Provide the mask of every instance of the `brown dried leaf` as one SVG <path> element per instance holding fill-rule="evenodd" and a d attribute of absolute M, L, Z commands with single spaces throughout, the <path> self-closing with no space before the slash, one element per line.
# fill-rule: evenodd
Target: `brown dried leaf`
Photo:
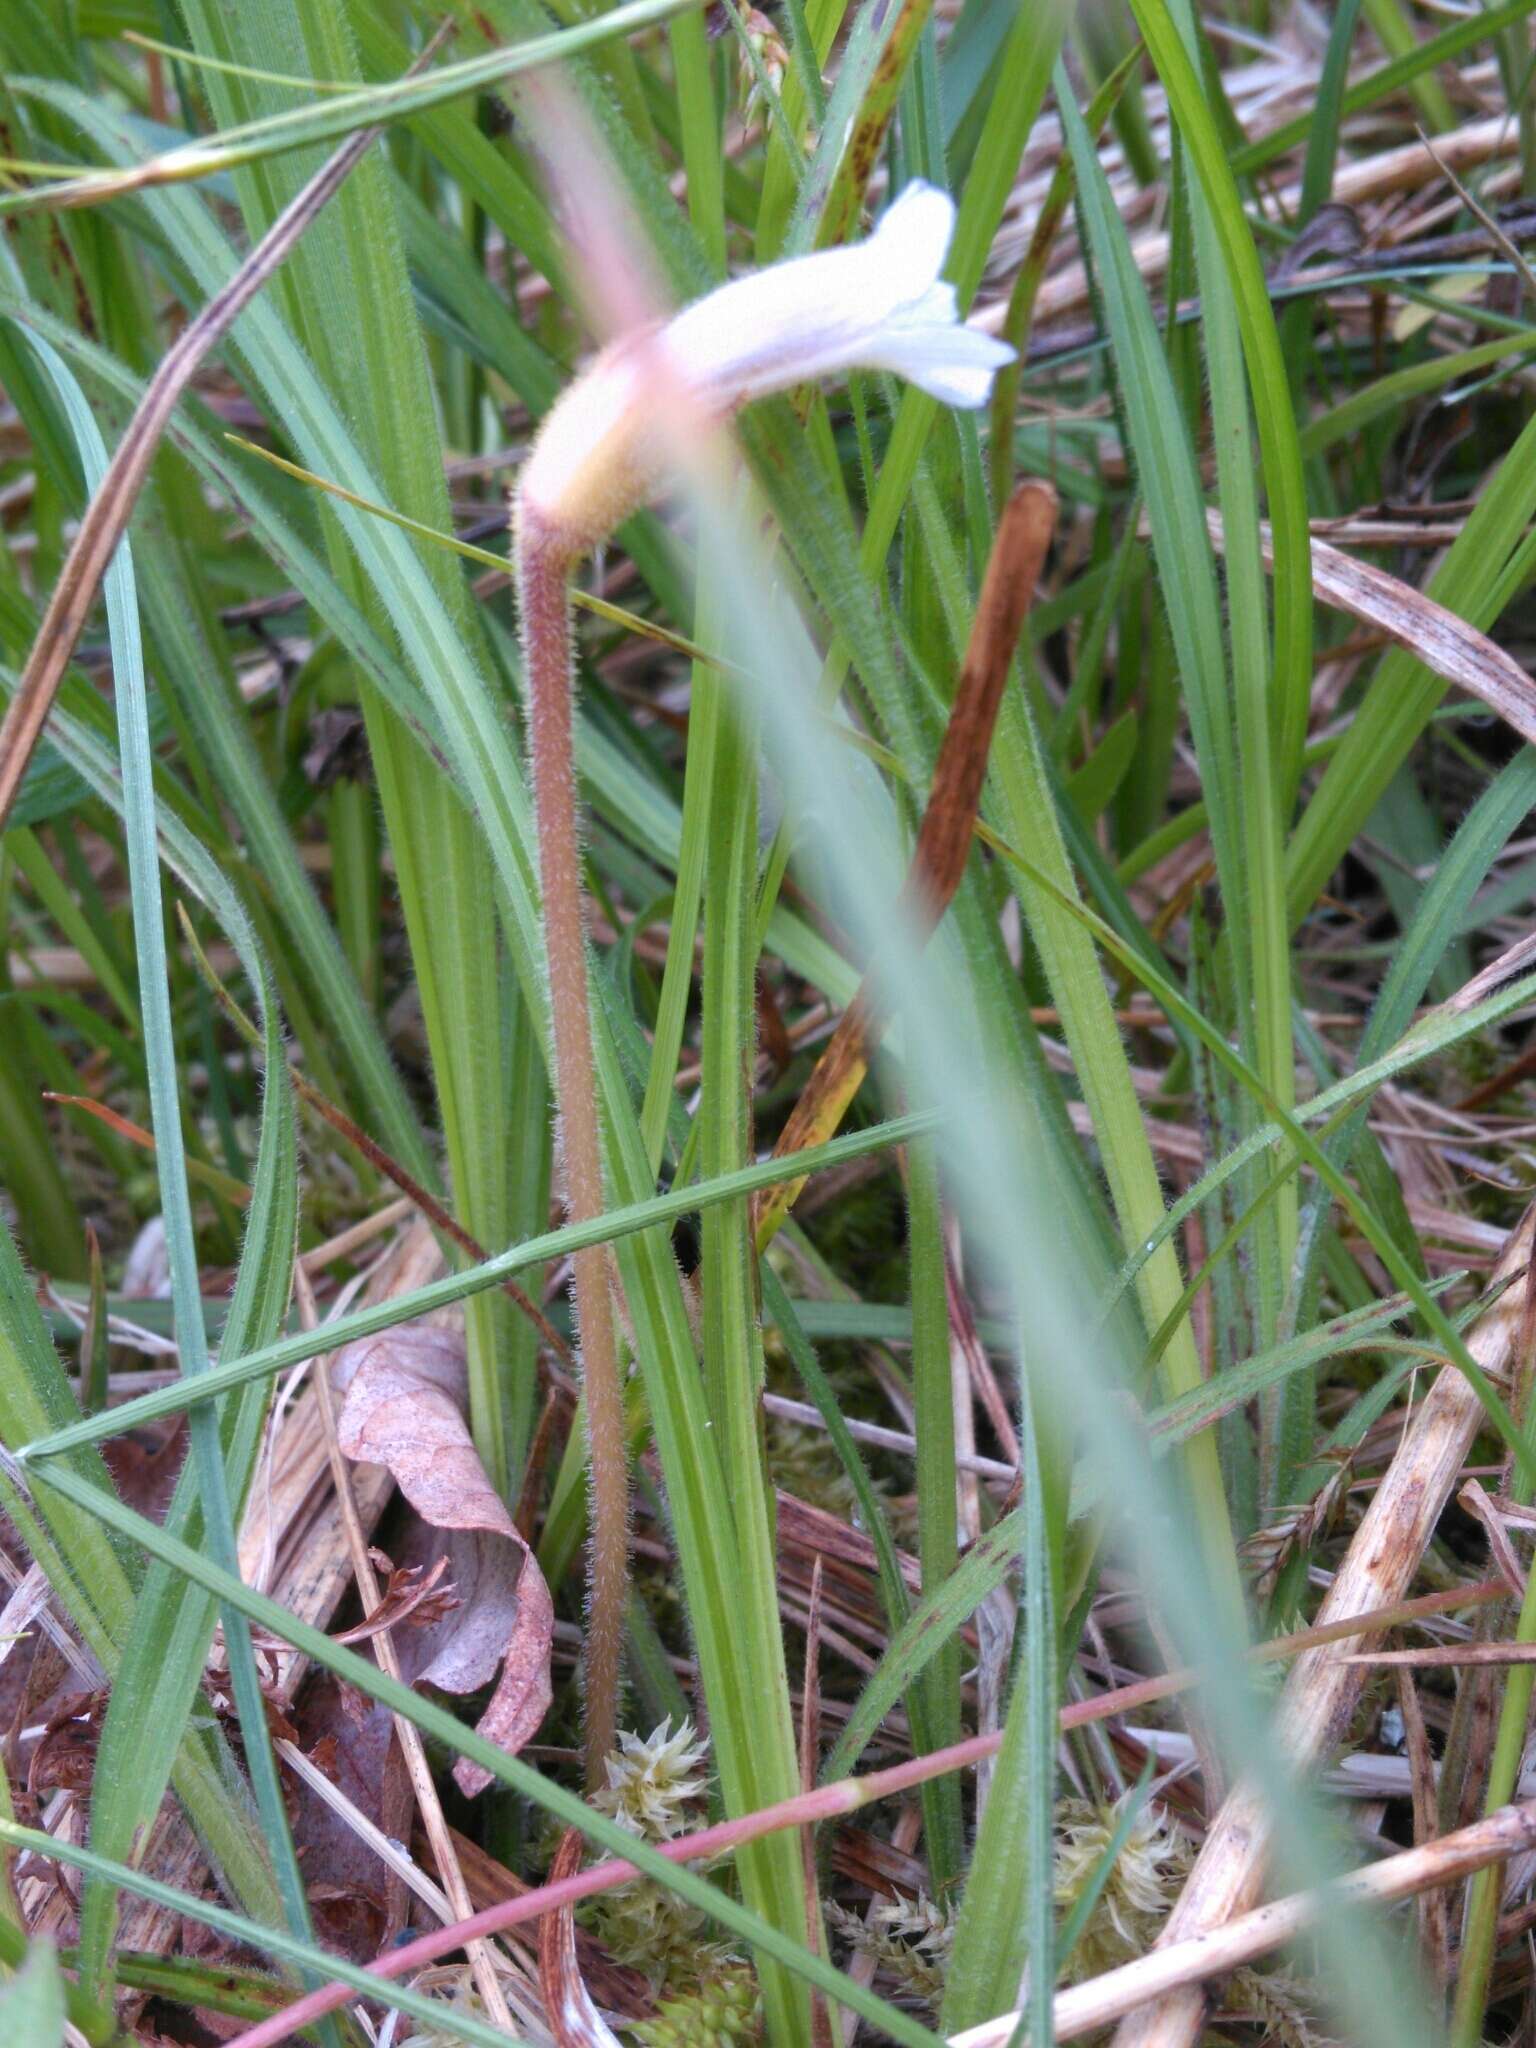
<path fill-rule="evenodd" d="M 109 1441 L 105 1449 L 105 1459 L 121 1498 L 138 1512 L 157 1523 L 162 1522 L 169 1509 L 186 1451 L 187 1430 L 184 1416 L 148 1424 L 144 1429 Z"/>
<path fill-rule="evenodd" d="M 1523 1600 L 1525 1589 L 1525 1577 L 1508 1535 L 1499 1507 L 1476 1479 L 1469 1480 L 1457 1499 L 1464 1510 L 1482 1525 L 1489 1541 L 1490 1559 L 1495 1569 L 1505 1580 L 1514 1599 Z"/>
<path fill-rule="evenodd" d="M 336 1734 L 331 1732 L 321 1736 L 308 1751 L 309 1760 L 333 1785 L 338 1779 L 340 1749 Z"/>
<path fill-rule="evenodd" d="M 582 1977 L 577 1956 L 573 1904 L 542 1915 L 539 1925 L 539 1966 L 540 1988 L 549 2024 L 559 2048 L 620 2048 L 617 2039 L 599 2012 Z M 579 1832 L 569 1828 L 562 1837 L 548 1874 L 548 1883 L 558 1882 L 580 1870 L 584 1842 Z"/>
<path fill-rule="evenodd" d="M 349 1958 L 360 1959 L 376 1956 L 389 1919 L 384 1899 L 378 1887 L 349 1883 L 342 1885 L 319 1883 L 308 1885 L 307 1895 L 318 1938 L 327 1948 Z"/>
<path fill-rule="evenodd" d="M 1010 666 L 1055 529 L 1058 496 L 1043 479 L 1030 478 L 1021 483 L 1004 508 L 983 581 L 950 714 L 901 899 L 902 909 L 926 937 L 935 929 L 960 885 L 968 860 L 997 717 Z M 876 1012 L 875 981 L 867 972 L 787 1121 L 774 1149 L 779 1158 L 832 1138 L 861 1083 L 887 1020 Z M 772 1236 L 803 1185 L 803 1179 L 761 1191 L 755 1202 L 754 1227 L 760 1247 Z"/>
<path fill-rule="evenodd" d="M 1271 276 L 1272 286 L 1288 282 L 1310 263 L 1324 255 L 1342 261 L 1356 258 L 1364 246 L 1364 232 L 1357 210 L 1348 205 L 1330 201 L 1322 205 L 1296 236 L 1274 267 Z"/>
<path fill-rule="evenodd" d="M 476 1731 L 514 1755 L 534 1736 L 551 1702 L 552 1599 L 537 1563 L 480 1462 L 467 1427 L 464 1349 L 461 1332 L 440 1326 L 404 1326 L 344 1348 L 333 1362 L 333 1380 L 345 1398 L 338 1424 L 339 1447 L 353 1461 L 384 1465 L 425 1522 L 451 1533 L 448 1564 L 463 1604 L 450 1618 L 419 1631 L 432 1656 L 416 1677 L 455 1694 L 476 1691 L 501 1667 L 499 1682 Z M 472 1796 L 491 1782 L 487 1772 L 461 1759 L 454 1772 L 461 1789 Z"/>
<path fill-rule="evenodd" d="M 1314 594 L 1320 602 L 1379 629 L 1443 679 L 1457 685 L 1490 707 L 1527 741 L 1536 744 L 1536 684 L 1510 655 L 1457 615 L 1396 577 L 1347 555 L 1314 537 L 1311 543 L 1311 569 Z M 1261 530 L 1265 567 L 1273 568 L 1271 536 L 1267 525 Z M 1214 545 L 1224 545 L 1219 513 L 1208 513 Z"/>
<path fill-rule="evenodd" d="M 414 1798 L 390 1712 L 369 1700 L 360 1715 L 346 1711 L 344 1691 L 330 1672 L 317 1672 L 305 1689 L 296 1715 L 300 1746 L 342 1796 L 393 1840 L 410 1837 Z M 291 1825 L 310 1897 L 341 1896 L 350 1888 L 382 1905 L 385 1923 L 377 1946 L 365 1952 L 350 1941 L 342 1952 L 359 1961 L 379 1952 L 407 1922 L 411 1898 L 398 1874 L 380 1862 L 372 1846 L 356 1831 L 351 1820 L 296 1774 L 288 1787 Z M 349 1930 L 358 1941 L 369 1935 L 371 1915 Z M 349 1932 L 327 1913 L 333 1934 Z"/>
<path fill-rule="evenodd" d="M 77 1692 L 64 1698 L 49 1719 L 31 1757 L 26 1783 L 27 1793 L 36 1798 L 49 1791 L 60 1790 L 82 1793 L 90 1788 L 107 1696 L 99 1692 Z"/>

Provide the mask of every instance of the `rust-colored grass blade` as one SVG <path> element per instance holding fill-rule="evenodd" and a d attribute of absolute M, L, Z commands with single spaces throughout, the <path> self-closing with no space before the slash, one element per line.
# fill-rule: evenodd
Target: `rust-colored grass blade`
<path fill-rule="evenodd" d="M 1004 509 L 982 587 L 952 709 L 903 893 L 903 909 L 926 933 L 934 930 L 960 885 L 971 843 L 996 719 L 1011 662 L 1055 527 L 1058 498 L 1050 485 L 1032 477 L 1019 486 Z M 787 1158 L 834 1135 L 863 1079 L 885 1022 L 875 1015 L 871 978 L 866 976 L 816 1067 L 775 1147 L 775 1156 Z M 761 1198 L 755 1221 L 759 1249 L 772 1239 L 805 1183 L 788 1181 Z"/>

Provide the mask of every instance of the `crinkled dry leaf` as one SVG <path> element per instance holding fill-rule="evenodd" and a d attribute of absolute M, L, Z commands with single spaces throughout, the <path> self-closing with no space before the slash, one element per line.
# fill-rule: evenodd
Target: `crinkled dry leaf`
<path fill-rule="evenodd" d="M 409 1840 L 415 1800 L 391 1713 L 376 1702 L 363 1700 L 328 1672 L 318 1672 L 305 1688 L 296 1708 L 300 1748 L 347 1803 L 393 1841 Z M 409 1917 L 411 1896 L 397 1871 L 381 1862 L 372 1844 L 357 1831 L 351 1812 L 343 1812 L 296 1772 L 285 1783 L 295 1844 L 312 1898 L 316 1886 L 331 1888 L 326 1896 L 339 1901 L 349 1887 L 384 1910 L 384 1925 L 376 1948 L 364 1951 L 358 1944 L 374 1929 L 371 1911 L 349 1921 L 332 1910 L 321 1915 L 330 1933 L 348 1940 L 343 1952 L 357 1960 L 376 1955 L 398 1935 Z"/>
<path fill-rule="evenodd" d="M 338 1425 L 339 1447 L 353 1461 L 384 1465 L 425 1522 L 451 1533 L 448 1569 L 463 1604 L 449 1617 L 420 1632 L 430 1647 L 430 1661 L 415 1675 L 447 1692 L 470 1693 L 488 1682 L 500 1664 L 500 1679 L 476 1731 L 513 1755 L 533 1737 L 551 1702 L 550 1658 L 553 1623 L 552 1599 L 538 1565 L 481 1465 L 465 1417 L 466 1385 L 463 1335 L 444 1326 L 404 1326 L 346 1347 L 334 1359 L 333 1380 L 345 1397 Z M 468 1795 L 490 1783 L 489 1773 L 461 1759 L 454 1777 Z"/>

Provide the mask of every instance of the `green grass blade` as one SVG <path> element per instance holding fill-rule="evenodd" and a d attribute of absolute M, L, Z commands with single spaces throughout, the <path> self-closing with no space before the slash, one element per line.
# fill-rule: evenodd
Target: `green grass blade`
<path fill-rule="evenodd" d="M 494 885 L 482 838 L 440 777 L 426 775 L 392 712 L 365 689 L 361 700 L 419 986 L 458 1215 L 480 1243 L 499 1244 L 507 1237 L 506 1102 Z M 450 523 L 438 443 L 436 404 L 415 319 L 384 164 L 376 154 L 363 163 L 287 264 L 275 287 L 294 330 L 306 338 L 318 380 L 334 398 L 345 393 L 358 443 L 380 467 L 386 500 L 438 527 Z M 338 79 L 356 74 L 357 55 L 342 12 L 292 3 L 232 17 L 214 7 L 190 4 L 186 16 L 197 48 L 222 58 Z M 471 1422 L 477 1449 L 500 1492 L 510 1497 L 533 1418 L 534 1386 L 507 1384 L 499 1367 L 511 1321 L 510 1304 L 488 1297 L 467 1318 Z M 252 232 L 264 230 L 302 174 L 298 163 L 247 165 L 236 181 Z M 435 552 L 423 564 L 478 669 L 486 665 L 458 572 Z M 362 586 L 328 504 L 322 514 L 339 574 L 387 633 L 390 608 Z M 210 87 L 210 99 L 226 118 L 255 110 L 270 98 L 223 79 Z M 329 317 L 342 279 L 353 316 L 344 324 Z"/>
<path fill-rule="evenodd" d="M 908 1265 L 912 1323 L 913 1426 L 917 1444 L 918 1550 L 924 1596 L 930 1594 L 951 1576 L 959 1562 L 953 1364 L 942 1211 L 937 1160 L 931 1143 L 911 1146 L 907 1153 Z M 945 1778 L 924 1789 L 924 1839 L 932 1891 L 936 1899 L 954 1896 L 965 1862 L 964 1824 L 958 1782 Z M 920 1710 L 914 1724 L 915 1737 L 925 1749 L 944 1747 L 961 1740 L 960 1647 L 952 1640 L 945 1643 L 908 1697 Z"/>
<path fill-rule="evenodd" d="M 894 7 L 867 0 L 846 42 L 815 151 L 804 173 L 783 254 L 796 255 L 842 243 L 856 223 L 867 180 L 932 8 L 932 0 L 902 0 Z"/>
<path fill-rule="evenodd" d="M 1203 773 L 1213 835 L 1234 921 L 1245 919 L 1241 816 L 1215 577 L 1194 462 L 1144 288 L 1131 267 L 1125 236 L 1083 120 L 1060 73 L 1058 100 L 1077 170 L 1079 211 L 1098 272 L 1125 412 Z M 1096 1019 L 1101 1083 L 1079 1066 L 1106 1158 L 1126 1246 L 1147 1240 L 1163 1220 L 1163 1199 L 1096 958 L 1079 919 L 1055 917 L 1063 950 L 1070 948 L 1074 977 Z M 1234 1602 L 1237 1598 L 1235 1555 L 1213 1444 L 1205 1444 L 1189 1466 L 1212 1571 L 1221 1575 Z M 1148 1328 L 1158 1329 L 1182 1291 L 1177 1262 L 1169 1250 L 1141 1284 Z M 1164 1355 L 1166 1393 L 1174 1397 L 1198 1384 L 1202 1372 L 1188 1331 Z M 1052 886 L 1031 921 L 1037 932 L 1052 913 L 1049 896 L 1076 896 L 1059 842 L 1046 859 L 1020 846 L 1023 857 L 1050 877 Z M 1013 839 L 1024 828 L 1038 842 L 1044 806 L 1021 790 L 1007 814 Z M 1017 774 L 1027 757 L 1010 746 L 1006 760 Z M 1053 974 L 1059 1003 L 1066 980 Z"/>
<path fill-rule="evenodd" d="M 1422 1020 L 1388 1053 L 1297 1106 L 1296 1117 L 1307 1125 L 1322 1124 L 1326 1130 L 1333 1120 L 1342 1118 L 1350 1108 L 1394 1078 L 1518 1011 L 1536 990 L 1536 977 L 1522 977 L 1497 995 L 1456 1016 L 1434 1015 Z M 1129 1285 L 1155 1242 L 1179 1229 L 1189 1215 L 1246 1165 L 1282 1137 L 1281 1126 L 1270 1121 L 1234 1147 L 1171 1206 L 1157 1233 L 1125 1262 L 1115 1282 L 1116 1294 Z M 1293 1171 L 1298 1163 L 1293 1157 L 1286 1168 Z"/>
<path fill-rule="evenodd" d="M 959 2031 L 1012 2007 L 1027 1967 L 1030 1977 L 1030 2041 L 1051 2048 L 1054 1980 L 1054 1785 L 1056 1772 L 1058 1647 L 1039 1440 L 1033 1427 L 1026 1392 L 1021 1419 L 1021 1462 L 1025 1498 L 1021 1509 L 1022 1595 L 1015 1627 L 1023 1632 L 1023 1647 L 986 1806 L 981 1819 L 954 1938 L 942 2012 L 945 2032 Z"/>
<path fill-rule="evenodd" d="M 1282 868 L 1282 835 L 1289 790 L 1299 775 L 1311 691 L 1311 592 L 1309 572 L 1296 583 L 1296 568 L 1309 557 L 1303 492 L 1286 380 L 1273 383 L 1280 351 L 1272 323 L 1243 320 L 1243 293 L 1251 290 L 1255 257 L 1238 273 L 1220 223 L 1240 214 L 1235 187 L 1209 175 L 1210 161 L 1224 161 L 1191 64 L 1184 95 L 1169 89 L 1182 135 L 1196 127 L 1205 147 L 1190 145 L 1203 178 L 1190 197 L 1224 541 L 1229 649 L 1242 838 L 1240 888 L 1223 873 L 1224 894 L 1246 912 L 1247 932 L 1225 931 L 1237 965 L 1236 1000 L 1242 1040 L 1271 1097 L 1288 1110 L 1295 1100 L 1289 951 Z M 1279 498 L 1273 471 L 1282 468 L 1301 508 L 1301 537 L 1287 559 L 1288 591 L 1301 599 L 1286 623 L 1277 549 L 1274 665 L 1271 669 L 1249 402 L 1251 386 L 1273 506 Z M 1292 1472 L 1311 1444 L 1306 1383 L 1297 1379 L 1279 1401 L 1261 1410 L 1260 1485 L 1262 1514 L 1288 1499 Z M 1252 1238 L 1258 1328 L 1266 1341 L 1273 1337 L 1294 1253 L 1297 1221 L 1295 1184 L 1287 1178 Z M 1182 5 L 1177 16 L 1185 50 L 1198 50 L 1194 16 Z M 1242 344 L 1250 344 L 1245 381 Z"/>
<path fill-rule="evenodd" d="M 157 183 L 197 180 L 314 146 L 371 125 L 398 122 L 528 71 L 563 63 L 606 42 L 652 26 L 696 4 L 698 0 L 631 0 L 588 23 L 432 70 L 423 77 L 358 89 L 262 119 L 238 123 L 218 134 L 168 152 L 154 164 Z M 88 171 L 53 183 L 0 195 L 0 215 L 46 204 L 52 207 L 96 204 L 142 185 L 144 178 Z M 12 89 L 24 93 L 31 81 L 12 79 Z"/>
<path fill-rule="evenodd" d="M 1311 700 L 1312 593 L 1308 515 L 1296 426 L 1266 279 L 1237 191 L 1226 145 L 1209 109 L 1195 66 L 1161 0 L 1132 0 L 1149 51 L 1168 92 L 1171 109 L 1199 177 L 1234 299 L 1259 435 L 1274 554 L 1274 727 L 1281 802 L 1287 805 L 1298 779 Z"/>
<path fill-rule="evenodd" d="M 1347 87 L 1350 51 L 1362 0 L 1341 0 L 1333 19 L 1304 157 L 1299 222 L 1304 226 L 1330 197 L 1343 111 L 1343 97 Z"/>
<path fill-rule="evenodd" d="M 1218 1372 L 1206 1385 L 1179 1399 L 1148 1411 L 1148 1428 L 1156 1442 L 1181 1442 L 1289 1376 L 1356 1348 L 1382 1349 L 1382 1336 L 1412 1308 L 1406 1297 L 1401 1295 L 1330 1320 L 1327 1324 Z M 1429 1347 L 1415 1342 L 1411 1347 L 1416 1355 L 1439 1355 Z M 1434 1282 L 1430 1291 L 1439 1294 L 1451 1283 L 1450 1278 Z"/>
<path fill-rule="evenodd" d="M 28 2048 L 64 2048 L 67 2041 L 65 1991 L 55 1948 L 47 1937 L 37 1937 L 29 1946 L 26 1959 L 10 1981 L 0 1986 L 0 2026 L 9 2040 L 28 2044 Z"/>
<path fill-rule="evenodd" d="M 687 1866 L 668 1861 L 651 1846 L 518 1758 L 512 1757 L 433 1702 L 383 1673 L 374 1664 L 305 1622 L 121 1503 L 116 1497 L 79 1480 L 61 1466 L 55 1489 L 97 1516 L 108 1527 L 163 1560 L 257 1624 L 486 1771 L 610 1855 L 626 1858 L 645 1875 L 699 1908 L 724 1927 L 887 2031 L 891 2038 L 912 2048 L 934 2048 L 931 2031 L 838 1971 L 800 1941 L 779 1931 Z M 309 1962 L 317 1952 L 306 1943 L 264 1929 L 254 1938 L 272 1951 Z M 336 1958 L 323 1957 L 324 1974 L 345 1975 Z"/>
<path fill-rule="evenodd" d="M 332 1320 L 323 1331 L 297 1333 L 238 1359 L 223 1359 L 196 1383 L 164 1386 L 113 1408 L 109 1416 L 79 1419 L 17 1446 L 31 1455 L 53 1456 L 199 1403 L 247 1380 L 267 1376 L 310 1357 L 459 1302 L 518 1273 L 596 1243 L 623 1242 L 632 1236 L 662 1231 L 675 1220 L 748 1195 L 783 1180 L 783 1162 L 770 1159 L 710 1181 L 700 1181 L 611 1210 L 591 1222 L 542 1233 L 480 1264 L 379 1304 Z M 839 1138 L 796 1155 L 795 1174 L 818 1172 L 933 1132 L 938 1119 L 932 1112 L 920 1111 Z"/>
<path fill-rule="evenodd" d="M 762 1352 L 756 1302 L 756 1262 L 749 1201 L 712 1204 L 701 1220 L 702 1351 L 708 1412 L 736 1535 L 735 1655 L 754 1707 L 751 1777 L 743 1796 L 762 1806 L 794 1794 L 800 1777 L 784 1656 L 784 1629 L 779 1615 L 774 1515 L 761 1434 Z M 700 1170 L 713 1180 L 738 1171 L 751 1160 L 750 1096 L 743 1083 L 756 1061 L 757 753 L 751 711 L 739 701 L 726 700 L 712 767 L 705 872 L 702 992 L 701 1094 L 697 1120 Z M 738 1858 L 744 1898 L 787 1933 L 805 1930 L 807 1908 L 804 1869 L 796 1842 L 780 1836 Z M 759 1960 L 770 2037 L 786 2041 L 802 2037 L 810 2021 L 802 1988 Z"/>
<path fill-rule="evenodd" d="M 984 1600 L 1007 1577 L 1017 1558 L 1023 1530 L 1023 1510 L 1014 1510 L 970 1547 L 950 1577 L 913 1605 L 906 1622 L 893 1635 L 874 1673 L 870 1676 L 821 1774 L 826 1783 L 850 1774 L 884 1718 L 928 1668 L 950 1638 Z"/>
<path fill-rule="evenodd" d="M 106 574 L 105 590 L 113 655 L 128 866 L 161 1205 L 165 1228 L 181 1371 L 191 1379 L 208 1369 L 194 1229 L 182 1141 L 174 1037 L 169 1000 L 147 705 L 132 559 L 124 541 Z M 227 1654 L 249 1769 L 290 1927 L 302 1939 L 310 1932 L 306 1896 L 288 1829 L 249 1630 L 237 1612 L 223 1615 Z M 296 1177 L 290 1109 L 284 1087 L 273 1092 L 259 1209 L 253 1203 L 252 1257 L 240 1314 L 262 1304 L 266 1326 L 274 1326 L 285 1304 L 295 1222 Z M 246 1474 L 226 1472 L 219 1420 L 205 1408 L 191 1424 L 193 1474 L 205 1543 L 227 1570 L 239 1574 L 233 1502 Z M 77 382 L 51 349 L 33 337 L 33 345 L 59 393 L 75 437 L 89 490 L 99 490 L 106 468 L 106 451 Z M 133 1776 L 108 1794 L 107 1821 L 130 1843 L 142 1819 L 141 1788 L 158 1808 L 161 1781 L 138 1786 Z M 208 1612 L 205 1627 L 190 1626 L 182 1643 L 182 1677 L 187 1694 L 200 1676 L 214 1617 Z M 124 1657 L 131 1684 L 164 1652 L 169 1631 L 157 1631 L 137 1655 Z M 255 1415 L 245 1416 L 246 1471 L 255 1451 Z M 275 1015 L 268 1018 L 272 1053 L 282 1062 Z M 185 1721 L 169 1713 L 167 1736 L 179 1741 Z M 185 1588 L 168 1589 L 173 1604 L 181 1605 Z M 164 1744 L 167 1772 L 173 1741 Z M 105 1960 L 105 1938 L 96 1961 Z"/>
<path fill-rule="evenodd" d="M 1309 459 L 1357 435 L 1373 421 L 1391 413 L 1406 402 L 1508 360 L 1513 365 L 1536 348 L 1536 335 L 1511 335 L 1461 351 L 1432 355 L 1422 362 L 1389 373 L 1353 392 L 1307 422 L 1300 434 L 1302 455 Z"/>

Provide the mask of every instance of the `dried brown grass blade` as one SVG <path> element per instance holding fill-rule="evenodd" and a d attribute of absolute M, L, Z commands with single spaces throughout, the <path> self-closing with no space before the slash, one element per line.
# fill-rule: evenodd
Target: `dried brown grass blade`
<path fill-rule="evenodd" d="M 1536 278 L 1517 243 L 1511 238 L 1457 175 L 1454 169 L 1443 161 L 1430 138 L 1421 127 L 1417 130 L 1421 144 L 1441 170 L 1468 210 L 1481 225 L 1492 244 L 1511 266 L 1515 276 L 1519 278 L 1527 295 L 1536 304 Z"/>
<path fill-rule="evenodd" d="M 1416 1685 L 1410 1671 L 1398 1671 L 1398 1694 L 1412 1776 L 1412 1802 L 1415 1845 L 1424 1846 L 1435 1840 L 1438 1830 L 1438 1805 L 1434 1758 Z M 1437 1886 L 1421 1893 L 1418 1906 L 1421 1941 L 1431 1978 L 1443 1994 L 1450 1973 L 1450 1929 L 1447 1891 Z"/>
<path fill-rule="evenodd" d="M 77 1110 L 93 1118 L 136 1147 L 152 1155 L 158 1150 L 155 1137 L 149 1130 L 92 1096 L 43 1090 L 40 1099 L 60 1106 Z M 227 1200 L 243 1208 L 252 1199 L 249 1187 L 196 1157 L 187 1160 L 188 1175 L 193 1180 L 212 1187 Z"/>
<path fill-rule="evenodd" d="M 1536 1801 L 1507 1807 L 1465 1829 L 1357 1870 L 1335 1886 L 1290 1896 L 1258 1908 L 1221 1927 L 1154 1950 L 1111 1972 L 1056 1994 L 1054 2031 L 1058 2040 L 1075 2039 L 1098 2030 L 1153 1998 L 1165 1999 L 1170 1990 L 1204 2010 L 1204 1983 L 1275 1950 L 1344 1902 L 1386 1904 L 1456 1883 L 1477 1870 L 1536 1848 Z M 950 2038 L 949 2048 L 1006 2048 L 1021 2018 L 1013 2011 Z"/>
<path fill-rule="evenodd" d="M 382 131 L 375 125 L 349 136 L 292 200 L 224 286 L 182 330 L 151 379 L 111 459 L 101 485 L 87 507 L 50 599 L 18 687 L 0 724 L 0 828 L 8 816 L 105 572 L 124 533 L 169 420 L 203 360 L 280 266 Z M 430 63 L 448 32 L 447 25 L 429 42 L 406 75 L 413 76 Z"/>
<path fill-rule="evenodd" d="M 1484 634 L 1407 583 L 1314 537 L 1311 543 L 1312 582 L 1317 600 L 1380 631 L 1442 677 L 1485 703 L 1529 743 L 1536 743 L 1536 685 L 1515 660 Z M 1267 524 L 1260 531 L 1265 568 L 1273 569 L 1271 534 Z M 1213 543 L 1221 548 L 1224 540 L 1219 512 L 1208 513 Z"/>
<path fill-rule="evenodd" d="M 548 2021 L 558 2048 L 620 2048 L 620 2044 L 601 2016 L 582 1977 L 577 1956 L 573 1904 L 545 1915 L 540 1923 L 539 1950 L 540 1984 Z M 573 1876 L 581 1866 L 584 1838 L 573 1828 L 563 1835 L 548 1875 L 551 1883 Z"/>
<path fill-rule="evenodd" d="M 1455 1483 L 1484 1413 L 1476 1392 L 1456 1368 L 1446 1365 L 1420 1404 L 1358 1527 L 1318 1618 L 1328 1624 L 1401 1601 Z M 1270 1801 L 1264 1789 L 1244 1781 L 1225 1801 L 1162 1934 L 1160 1948 L 1200 1936 L 1208 1939 L 1249 1906 L 1262 1882 L 1270 1839 Z M 1306 1651 L 1292 1668 L 1276 1716 L 1276 1736 L 1298 1764 L 1315 1759 L 1340 1738 L 1366 1679 L 1363 1665 L 1329 1647 Z M 1497 1377 L 1510 1366 L 1517 1350 L 1526 1294 L 1535 1210 L 1528 1210 L 1507 1242 L 1492 1282 L 1504 1290 L 1468 1336 L 1469 1347 L 1484 1371 Z M 1134 2015 L 1117 2030 L 1114 2048 L 1192 2048 L 1204 2021 L 1205 1991 L 1190 1985 Z"/>
<path fill-rule="evenodd" d="M 1058 499 L 1051 485 L 1033 477 L 1020 485 L 1004 508 L 985 574 L 951 712 L 902 895 L 902 910 L 926 935 L 935 928 L 959 887 L 968 857 L 996 719 L 1011 662 L 1055 527 Z M 834 1135 L 866 1072 L 883 1024 L 875 1015 L 871 976 L 866 976 L 823 1053 L 776 1144 L 775 1155 L 785 1157 Z M 763 1191 L 756 1206 L 755 1223 L 759 1249 L 771 1239 L 803 1186 L 803 1179 Z"/>
<path fill-rule="evenodd" d="M 1505 1579 L 1515 1600 L 1524 1599 L 1525 1575 L 1515 1554 L 1498 1507 L 1477 1480 L 1471 1480 L 1462 1490 L 1458 1500 L 1466 1512 L 1481 1523 L 1489 1542 L 1491 1562 Z"/>

